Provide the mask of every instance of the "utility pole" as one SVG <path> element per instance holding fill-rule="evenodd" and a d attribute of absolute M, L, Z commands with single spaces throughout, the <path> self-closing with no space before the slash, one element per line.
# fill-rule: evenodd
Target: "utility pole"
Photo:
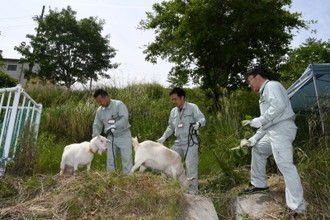
<path fill-rule="evenodd" d="M 39 19 L 37 16 L 38 25 L 37 32 L 38 35 L 39 29 L 39 21 L 43 19 L 44 14 L 45 6 L 43 6 L 42 11 Z"/>

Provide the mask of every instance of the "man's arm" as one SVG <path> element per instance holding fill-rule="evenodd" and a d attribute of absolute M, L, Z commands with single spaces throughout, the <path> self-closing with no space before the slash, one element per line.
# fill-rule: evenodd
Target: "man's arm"
<path fill-rule="evenodd" d="M 129 118 L 128 110 L 126 106 L 123 102 L 119 101 L 118 106 L 118 118 L 115 123 L 116 124 L 114 124 L 116 128 L 125 128 L 127 126 Z"/>
<path fill-rule="evenodd" d="M 165 137 L 165 139 L 172 135 L 175 129 L 173 126 L 173 120 L 172 122 L 173 117 L 171 117 L 172 115 L 172 111 L 171 111 L 168 121 L 168 125 L 162 137 Z"/>
<path fill-rule="evenodd" d="M 197 122 L 199 123 L 201 127 L 204 127 L 206 123 L 206 120 L 204 114 L 202 113 L 197 105 L 194 105 L 193 110 L 193 114 L 196 121 Z"/>

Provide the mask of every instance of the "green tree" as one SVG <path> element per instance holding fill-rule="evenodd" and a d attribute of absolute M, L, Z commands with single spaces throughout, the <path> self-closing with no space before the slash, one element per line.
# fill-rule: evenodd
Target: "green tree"
<path fill-rule="evenodd" d="M 63 85 L 68 88 L 76 82 L 85 83 L 89 80 L 97 81 L 101 77 L 110 77 L 106 71 L 110 68 L 116 68 L 119 64 L 111 63 L 110 59 L 116 56 L 115 49 L 110 46 L 109 36 L 102 37 L 101 32 L 103 29 L 104 21 L 94 17 L 84 18 L 78 21 L 75 16 L 77 14 L 69 6 L 60 12 L 49 9 L 49 14 L 43 19 L 38 19 L 38 26 L 36 29 L 36 35 L 26 35 L 30 40 L 30 46 L 24 42 L 15 49 L 21 53 L 24 57 L 20 62 L 28 62 L 32 67 L 35 63 L 40 67 L 34 73 L 31 69 L 24 74 L 28 77 L 32 77 L 36 76 L 42 79 L 51 81 L 56 84 Z"/>
<path fill-rule="evenodd" d="M 1 70 L 2 64 L 0 60 L 0 88 L 2 88 L 15 87 L 19 82 L 15 79 L 11 77 L 7 74 Z"/>
<path fill-rule="evenodd" d="M 147 18 L 141 21 L 139 27 L 143 30 L 154 30 L 156 35 L 154 42 L 148 44 L 145 50 L 146 60 L 156 64 L 158 56 L 175 64 L 169 74 L 169 80 L 178 85 L 183 85 L 191 79 L 203 89 L 209 91 L 213 96 L 216 109 L 222 86 L 234 90 L 243 84 L 242 75 L 248 67 L 255 65 L 261 66 L 270 73 L 275 73 L 288 50 L 288 46 L 293 37 L 292 30 L 296 28 L 307 28 L 306 22 L 300 19 L 301 13 L 290 13 L 286 7 L 291 5 L 291 0 L 262 0 L 258 1 L 244 0 L 171 0 L 153 4 L 153 12 L 147 12 Z M 277 75 L 273 74 L 273 78 Z"/>
<path fill-rule="evenodd" d="M 18 83 L 18 81 L 11 77 L 3 71 L 6 67 L 5 62 L 4 64 L 2 54 L 0 49 L 0 88 L 11 87 L 13 87 L 17 85 Z"/>
<path fill-rule="evenodd" d="M 318 40 L 314 38 L 308 38 L 305 43 L 304 43 L 297 48 L 289 52 L 286 63 L 283 65 L 282 76 L 281 75 L 282 80 L 292 82 L 296 81 L 302 74 L 305 70 L 309 64 L 316 63 L 330 63 L 330 39 L 327 41 Z"/>

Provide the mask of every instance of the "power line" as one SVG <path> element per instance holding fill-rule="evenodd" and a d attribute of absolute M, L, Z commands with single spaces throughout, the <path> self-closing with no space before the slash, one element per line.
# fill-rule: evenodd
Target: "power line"
<path fill-rule="evenodd" d="M 26 27 L 36 25 L 34 24 L 24 24 L 22 25 L 18 25 L 8 26 L 4 26 L 0 27 L 1 29 L 10 28 L 22 27 Z"/>
<path fill-rule="evenodd" d="M 22 16 L 18 17 L 0 17 L 0 20 L 3 26 L 0 26 L 0 29 L 14 28 L 21 27 L 26 27 L 34 25 L 35 24 L 29 23 L 31 24 L 26 24 L 27 19 L 28 20 L 33 22 L 33 16 Z M 5 21 L 6 20 L 8 21 Z"/>
<path fill-rule="evenodd" d="M 0 20 L 7 20 L 18 19 L 27 18 L 31 18 L 35 15 L 31 15 L 29 16 L 14 17 L 0 17 Z"/>

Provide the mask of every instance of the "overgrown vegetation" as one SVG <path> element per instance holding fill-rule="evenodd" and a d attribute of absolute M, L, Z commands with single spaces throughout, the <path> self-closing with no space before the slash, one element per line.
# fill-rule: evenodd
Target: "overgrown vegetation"
<path fill-rule="evenodd" d="M 15 151 L 18 152 L 14 159 L 14 160 L 9 161 L 6 167 L 6 171 L 11 174 L 19 176 L 32 175 L 35 173 L 35 167 L 37 166 L 36 155 L 37 150 L 36 143 L 34 127 L 28 124 L 24 126 L 21 138 L 20 137 L 19 142 Z"/>
<path fill-rule="evenodd" d="M 0 192 L 0 219 L 181 219 L 183 214 L 178 207 L 184 205 L 183 195 L 177 182 L 173 181 L 157 176 L 151 174 L 122 176 L 117 173 L 108 174 L 96 172 L 87 173 L 83 172 L 77 176 L 68 178 L 60 176 L 38 175 L 22 178 L 13 178 L 9 176 L 0 179 L 0 185 L 2 190 Z"/>
<path fill-rule="evenodd" d="M 55 187 L 59 187 L 72 198 L 61 202 L 60 206 L 48 206 L 58 210 L 55 214 L 61 216 L 65 213 L 74 219 L 91 217 L 96 208 L 90 201 L 98 202 L 101 211 L 105 202 L 110 209 L 110 197 L 114 196 L 112 191 L 117 187 L 123 190 L 120 195 L 115 195 L 118 203 L 129 189 L 124 187 L 137 187 L 143 191 L 143 187 L 136 185 L 140 181 L 147 181 L 148 189 L 156 193 L 159 182 L 165 181 L 166 185 L 177 184 L 172 181 L 167 182 L 157 175 L 144 174 L 148 180 L 142 180 L 140 176 L 123 176 L 117 173 L 110 175 L 105 174 L 105 155 L 95 155 L 91 168 L 93 172 L 89 175 L 83 172 L 75 179 L 61 179 L 61 181 L 72 181 L 72 195 L 66 190 L 67 185 L 59 185 L 59 177 L 55 176 L 59 171 L 59 166 L 64 146 L 73 142 L 89 141 L 91 137 L 91 127 L 97 106 L 90 91 L 70 91 L 48 86 L 26 89 L 30 96 L 44 105 L 36 153 L 36 162 L 33 166 L 33 177 L 15 177 L 9 176 L 1 180 L 1 212 L 18 201 L 26 201 L 28 196 L 39 195 L 43 190 L 45 196 L 50 189 L 53 193 L 62 195 Z M 209 107 L 213 104 L 211 97 L 207 97 L 199 88 L 187 89 L 187 100 L 197 104 L 204 113 L 207 119 L 207 124 L 200 132 L 201 139 L 199 171 L 201 194 L 212 198 L 220 219 L 232 219 L 232 201 L 238 193 L 249 181 L 250 148 L 247 154 L 239 154 L 228 149 L 238 146 L 240 139 L 250 137 L 254 131 L 252 128 L 242 127 L 241 122 L 247 115 L 258 116 L 258 94 L 243 89 L 229 94 L 226 90 L 221 91 L 223 95 L 220 100 L 220 111 L 214 114 Z M 299 128 L 295 143 L 295 162 L 301 176 L 308 207 L 308 211 L 305 219 L 325 219 L 330 218 L 330 168 L 330 145 L 329 136 L 323 135 L 319 127 L 320 123 L 317 117 L 299 117 L 296 121 Z M 172 106 L 168 94 L 169 90 L 157 84 L 147 84 L 143 85 L 130 85 L 122 89 L 114 88 L 106 88 L 112 98 L 122 100 L 128 107 L 133 136 L 138 136 L 139 140 L 157 140 L 166 129 L 169 113 Z M 180 214 L 174 215 L 179 209 L 180 195 L 175 187 L 168 194 L 175 192 L 175 196 L 170 198 L 146 193 L 146 199 L 139 195 L 142 203 L 135 203 L 128 198 L 126 202 L 134 210 L 122 211 L 127 218 L 180 219 Z M 280 175 L 272 158 L 270 158 L 267 169 L 270 176 L 276 176 Z M 158 205 L 165 209 L 150 215 L 147 206 L 153 206 L 163 202 L 167 205 Z M 16 192 L 28 185 L 36 189 L 22 195 Z M 173 137 L 166 141 L 165 145 L 170 147 L 174 141 Z M 51 211 L 45 208 L 45 218 L 49 217 Z M 83 213 L 76 213 L 74 208 L 83 209 Z M 14 213 L 6 211 L 6 216 L 14 216 Z M 34 216 L 24 209 L 28 216 Z M 281 191 L 282 199 L 285 193 Z M 12 190 L 9 185 L 15 186 Z"/>

